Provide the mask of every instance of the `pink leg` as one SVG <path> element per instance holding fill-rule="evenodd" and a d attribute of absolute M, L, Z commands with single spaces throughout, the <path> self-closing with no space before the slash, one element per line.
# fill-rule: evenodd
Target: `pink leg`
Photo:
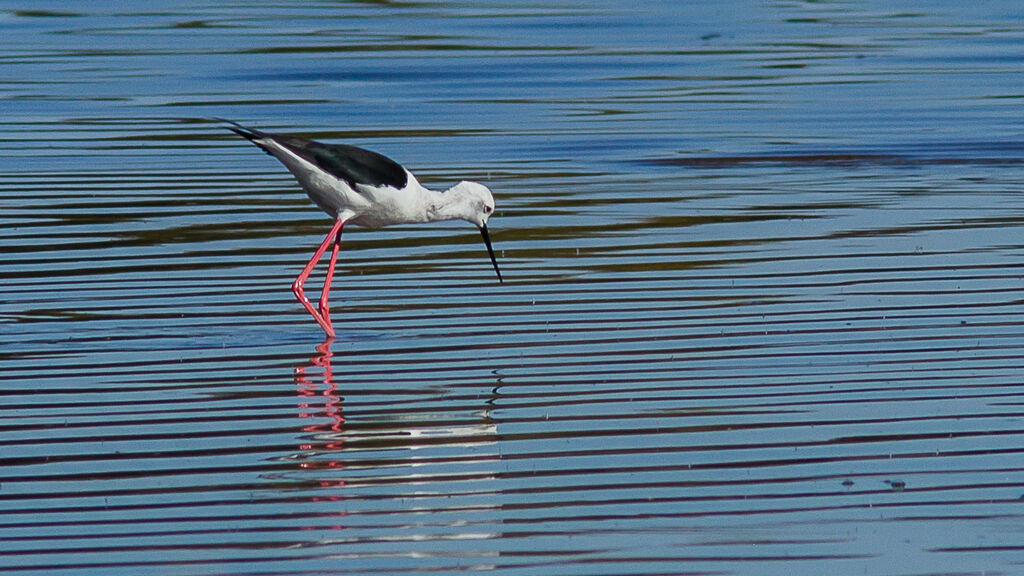
<path fill-rule="evenodd" d="M 303 306 L 313 317 L 324 330 L 329 337 L 334 337 L 335 333 L 329 319 L 325 321 L 323 316 L 314 309 L 303 291 L 303 286 L 315 266 L 326 250 L 327 246 L 333 241 L 340 239 L 340 232 L 344 224 L 344 220 L 339 219 L 335 223 L 331 230 L 327 235 L 311 259 L 303 270 L 292 284 L 292 290 L 296 297 Z M 328 273 L 333 276 L 333 265 L 332 268 Z"/>
<path fill-rule="evenodd" d="M 331 329 L 327 334 L 333 337 L 333 325 L 329 313 L 328 299 L 335 270 L 336 263 L 339 252 L 342 233 L 342 229 L 339 228 L 336 235 L 332 250 L 329 267 L 326 273 L 324 284 L 319 302 L 319 312 L 321 317 Z"/>

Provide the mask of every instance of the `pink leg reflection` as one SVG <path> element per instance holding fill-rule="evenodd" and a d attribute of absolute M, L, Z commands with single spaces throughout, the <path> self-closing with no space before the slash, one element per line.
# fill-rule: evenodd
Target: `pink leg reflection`
<path fill-rule="evenodd" d="M 297 387 L 299 418 L 316 420 L 300 428 L 311 439 L 310 443 L 298 445 L 300 451 L 309 454 L 308 458 L 300 463 L 301 468 L 311 470 L 340 469 L 345 467 L 342 459 L 324 458 L 322 456 L 340 452 L 346 446 L 343 437 L 345 420 L 342 409 L 342 398 L 339 396 L 331 365 L 333 353 L 330 349 L 333 339 L 329 338 L 316 347 L 317 354 L 310 358 L 309 363 L 295 368 L 294 375 Z M 321 486 L 344 486 L 344 481 L 322 480 Z M 310 373 L 320 372 L 320 378 L 311 377 Z M 315 400 L 322 397 L 322 403 Z"/>

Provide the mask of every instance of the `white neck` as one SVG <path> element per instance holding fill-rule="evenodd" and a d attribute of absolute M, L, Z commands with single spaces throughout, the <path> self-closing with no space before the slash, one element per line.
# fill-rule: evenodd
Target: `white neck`
<path fill-rule="evenodd" d="M 467 212 L 468 208 L 466 195 L 462 194 L 457 184 L 443 193 L 420 187 L 426 206 L 426 221 L 434 222 L 461 219 L 467 219 Z"/>

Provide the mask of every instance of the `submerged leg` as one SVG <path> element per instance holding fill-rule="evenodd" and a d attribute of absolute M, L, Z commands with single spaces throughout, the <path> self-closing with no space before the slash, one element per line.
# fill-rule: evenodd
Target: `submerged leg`
<path fill-rule="evenodd" d="M 293 283 L 292 290 L 298 300 L 324 330 L 328 336 L 333 338 L 335 334 L 329 320 L 325 320 L 323 316 L 314 309 L 303 290 L 303 286 L 315 266 L 326 250 L 327 246 L 334 240 L 340 238 L 340 232 L 345 222 L 343 219 L 338 219 L 306 266 Z M 333 267 L 329 274 L 333 274 Z"/>
<path fill-rule="evenodd" d="M 333 337 L 333 325 L 329 313 L 328 299 L 335 270 L 336 262 L 338 257 L 343 229 L 343 227 L 337 230 L 333 246 L 328 270 L 326 272 L 325 280 L 321 295 L 319 302 L 319 312 L 321 317 L 331 329 L 328 334 Z"/>

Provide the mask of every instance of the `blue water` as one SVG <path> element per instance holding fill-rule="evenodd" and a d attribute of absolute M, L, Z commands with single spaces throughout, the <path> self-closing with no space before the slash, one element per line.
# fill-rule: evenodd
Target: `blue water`
<path fill-rule="evenodd" d="M 1020 192 L 1024 187 L 1024 11 L 1018 3 L 520 3 L 247 3 L 243 4 L 28 2 L 0 7 L 0 526 L 0 572 L 23 574 L 339 574 L 493 571 L 508 574 L 1013 574 L 1020 571 L 1024 484 L 1022 257 Z M 494 189 L 498 211 L 488 224 L 506 283 L 498 285 L 476 230 L 464 223 L 346 231 L 331 300 L 338 340 L 328 343 L 288 288 L 330 225 L 280 165 L 209 118 L 226 117 L 265 129 L 372 148 L 399 160 L 435 189 L 469 178 Z"/>

